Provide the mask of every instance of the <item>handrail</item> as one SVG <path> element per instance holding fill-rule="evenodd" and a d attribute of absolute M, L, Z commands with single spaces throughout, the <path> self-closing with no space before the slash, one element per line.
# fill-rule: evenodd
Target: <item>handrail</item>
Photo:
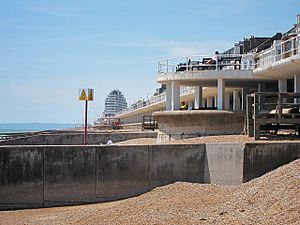
<path fill-rule="evenodd" d="M 255 69 L 262 69 L 270 66 L 274 63 L 276 62 L 280 62 L 281 60 L 289 58 L 295 55 L 299 54 L 300 50 L 300 33 L 296 36 L 292 37 L 277 44 L 276 44 L 270 48 L 263 51 L 257 54 L 256 58 L 260 58 L 258 59 L 255 65 Z M 288 47 L 287 44 L 291 44 Z"/>
<path fill-rule="evenodd" d="M 151 105 L 162 102 L 166 101 L 166 92 L 164 92 L 160 94 L 155 96 L 151 96 L 150 99 L 144 100 L 146 99 L 143 99 L 139 100 L 146 104 L 138 105 L 135 106 L 137 107 L 133 107 L 133 105 L 137 103 L 137 102 L 133 104 L 128 108 L 117 113 L 114 115 L 116 116 L 129 112 Z M 186 87 L 182 86 L 180 89 L 180 96 L 184 96 L 193 93 L 195 89 L 194 87 Z"/>
<path fill-rule="evenodd" d="M 230 68 L 232 69 L 236 69 L 239 67 L 238 69 L 244 69 L 241 67 L 241 63 L 236 63 L 236 61 L 239 57 L 241 59 L 242 55 L 240 54 L 220 54 L 218 55 L 221 59 L 223 58 L 227 58 L 224 62 L 228 61 L 227 62 L 227 63 L 217 62 L 215 63 L 217 64 L 209 64 L 203 63 L 204 59 L 210 59 L 213 57 L 206 55 L 196 55 L 186 56 L 174 57 L 163 59 L 158 62 L 158 74 L 163 73 L 170 73 L 178 72 L 178 67 L 182 69 L 183 68 L 184 68 L 189 71 L 193 68 L 202 68 L 207 67 L 211 68 L 215 67 L 215 69 L 219 69 L 219 67 L 228 67 L 232 66 L 237 67 L 235 68 Z M 232 57 L 231 63 L 228 63 L 230 57 L 231 59 Z"/>

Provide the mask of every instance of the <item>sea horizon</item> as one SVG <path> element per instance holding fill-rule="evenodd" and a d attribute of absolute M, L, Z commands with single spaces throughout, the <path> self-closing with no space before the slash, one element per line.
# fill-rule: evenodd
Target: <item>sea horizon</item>
<path fill-rule="evenodd" d="M 13 133 L 32 132 L 36 131 L 53 130 L 57 130 L 61 129 L 74 128 L 80 126 L 80 124 L 66 123 L 0 123 L 0 133 Z"/>

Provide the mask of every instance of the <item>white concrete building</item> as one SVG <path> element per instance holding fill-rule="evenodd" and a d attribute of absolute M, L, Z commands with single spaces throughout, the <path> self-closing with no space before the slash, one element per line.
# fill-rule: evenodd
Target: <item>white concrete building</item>
<path fill-rule="evenodd" d="M 179 110 L 181 100 L 189 103 L 189 109 L 214 108 L 221 110 L 243 110 L 245 106 L 244 96 L 248 93 L 256 91 L 275 91 L 284 92 L 291 91 L 296 93 L 300 92 L 300 16 L 298 16 L 297 24 L 291 30 L 284 34 L 278 33 L 272 37 L 266 38 L 258 38 L 252 37 L 238 43 L 231 49 L 221 54 L 221 60 L 215 64 L 206 64 L 208 56 L 192 56 L 173 58 L 161 60 L 158 64 L 158 71 L 157 82 L 166 85 L 166 92 L 157 96 L 153 96 L 146 104 L 139 108 L 133 109 L 128 109 L 116 115 L 123 123 L 135 123 L 142 122 L 142 115 L 150 115 L 156 111 L 172 111 Z"/>
<path fill-rule="evenodd" d="M 110 124 L 110 119 L 114 117 L 116 114 L 117 113 L 126 109 L 127 107 L 127 103 L 126 99 L 120 90 L 116 89 L 114 90 L 112 90 L 107 96 L 105 100 L 105 108 L 103 113 L 102 116 L 96 118 L 95 124 Z"/>

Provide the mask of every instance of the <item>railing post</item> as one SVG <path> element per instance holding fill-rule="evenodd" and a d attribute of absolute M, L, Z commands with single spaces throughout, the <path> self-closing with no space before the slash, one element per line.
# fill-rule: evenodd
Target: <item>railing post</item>
<path fill-rule="evenodd" d="M 167 69 L 166 70 L 168 74 L 168 58 L 166 61 L 166 65 Z"/>
<path fill-rule="evenodd" d="M 282 108 L 282 93 L 279 92 L 278 95 L 278 107 L 277 105 L 278 109 L 278 119 L 277 117 L 278 121 L 276 122 L 280 123 L 281 122 Z"/>
<path fill-rule="evenodd" d="M 255 140 L 259 140 L 260 138 L 260 122 L 259 109 L 258 104 L 259 106 L 258 97 L 257 93 L 255 93 L 254 96 L 254 136 Z"/>
<path fill-rule="evenodd" d="M 246 128 L 247 126 L 246 131 L 249 137 L 253 137 L 254 136 L 253 123 L 253 118 L 254 114 L 253 116 L 252 101 L 252 96 L 250 94 L 246 96 L 246 119 L 247 123 Z"/>
<path fill-rule="evenodd" d="M 186 57 L 186 69 L 188 72 L 189 68 L 189 67 L 188 63 L 189 59 L 190 58 Z"/>

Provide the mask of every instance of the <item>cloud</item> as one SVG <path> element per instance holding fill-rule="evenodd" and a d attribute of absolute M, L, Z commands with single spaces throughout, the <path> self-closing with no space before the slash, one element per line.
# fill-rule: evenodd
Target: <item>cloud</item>
<path fill-rule="evenodd" d="M 233 43 L 228 41 L 210 40 L 201 41 L 197 42 L 185 41 L 167 40 L 163 39 L 146 39 L 144 40 L 133 41 L 123 42 L 112 42 L 114 41 L 108 42 L 106 41 L 102 42 L 98 42 L 99 45 L 111 47 L 137 48 L 143 48 L 159 50 L 163 54 L 171 57 L 176 56 L 186 56 L 199 54 L 202 55 L 210 55 L 217 49 L 220 51 L 226 50 L 231 47 Z"/>
<path fill-rule="evenodd" d="M 186 41 L 162 40 L 157 39 L 153 40 L 149 40 L 148 42 L 152 47 L 161 49 L 167 53 L 167 55 L 172 56 L 170 57 L 176 56 L 180 56 L 201 55 L 211 55 L 217 48 L 220 52 L 221 51 L 225 50 L 231 46 L 232 44 L 231 42 L 223 41 L 219 41 L 213 40 L 209 41 L 191 42 Z"/>

